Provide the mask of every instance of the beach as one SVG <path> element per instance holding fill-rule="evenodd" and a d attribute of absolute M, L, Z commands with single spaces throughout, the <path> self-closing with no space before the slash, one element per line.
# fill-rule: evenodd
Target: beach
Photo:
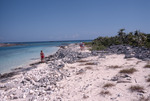
<path fill-rule="evenodd" d="M 49 56 L 45 58 L 45 63 L 35 62 L 37 63 L 32 63 L 29 67 L 23 68 L 17 68 L 13 71 L 9 73 L 0 76 L 0 101 L 150 101 L 150 72 L 149 74 L 150 67 L 150 63 L 148 59 L 140 59 L 133 57 L 127 58 L 127 54 L 119 54 L 108 51 L 90 51 L 88 46 L 83 49 L 85 50 L 80 50 L 79 44 L 71 44 L 69 45 L 60 47 L 60 49 L 54 54 Z"/>

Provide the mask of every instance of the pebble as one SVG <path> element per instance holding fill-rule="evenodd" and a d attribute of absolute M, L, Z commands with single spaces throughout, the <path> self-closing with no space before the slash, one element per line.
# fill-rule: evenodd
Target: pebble
<path fill-rule="evenodd" d="M 29 91 L 31 95 L 32 94 L 35 92 L 32 90 Z"/>

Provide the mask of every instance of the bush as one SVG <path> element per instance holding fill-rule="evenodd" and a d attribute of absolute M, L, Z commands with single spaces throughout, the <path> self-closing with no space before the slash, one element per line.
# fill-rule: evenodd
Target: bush
<path fill-rule="evenodd" d="M 111 37 L 99 37 L 95 39 L 91 42 L 85 43 L 85 45 L 89 46 L 93 49 L 91 50 L 103 50 L 112 45 L 121 45 L 121 44 L 134 46 L 139 47 L 144 46 L 148 48 L 150 48 L 150 34 L 146 34 L 136 30 L 137 31 L 128 33 L 122 32 L 125 30 L 120 29 L 120 31 L 119 31 L 117 36 Z"/>
<path fill-rule="evenodd" d="M 136 85 L 137 86 L 132 86 L 128 89 L 132 92 L 143 92 L 144 88 L 140 86 Z"/>
<path fill-rule="evenodd" d="M 94 45 L 93 47 L 92 45 L 92 50 L 103 50 L 107 48 L 103 45 L 101 45 L 97 46 L 99 45 Z"/>
<path fill-rule="evenodd" d="M 87 63 L 84 65 L 97 65 L 95 63 L 91 62 Z"/>
<path fill-rule="evenodd" d="M 124 73 L 131 74 L 137 71 L 135 68 L 129 68 L 131 69 L 126 69 L 120 70 L 120 73 Z"/>
<path fill-rule="evenodd" d="M 143 67 L 145 68 L 150 68 L 150 65 L 148 64 Z"/>
<path fill-rule="evenodd" d="M 114 69 L 121 68 L 121 66 L 114 65 L 116 66 L 110 66 L 108 67 Z"/>
<path fill-rule="evenodd" d="M 110 87 L 115 86 L 115 85 L 111 83 L 108 83 L 104 85 L 103 88 L 108 87 L 106 88 Z"/>
<path fill-rule="evenodd" d="M 108 91 L 102 91 L 101 90 L 100 95 L 110 95 L 112 94 Z"/>

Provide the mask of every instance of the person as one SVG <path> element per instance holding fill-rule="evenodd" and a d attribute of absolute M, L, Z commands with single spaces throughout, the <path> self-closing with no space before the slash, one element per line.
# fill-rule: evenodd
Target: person
<path fill-rule="evenodd" d="M 82 50 L 82 41 L 79 45 L 81 50 Z"/>
<path fill-rule="evenodd" d="M 44 62 L 44 54 L 42 50 L 41 51 L 40 55 L 41 57 L 41 62 Z"/>
<path fill-rule="evenodd" d="M 83 41 L 82 44 L 82 49 L 84 50 L 85 45 Z"/>
<path fill-rule="evenodd" d="M 84 43 L 82 41 L 80 44 L 80 49 L 83 50 L 84 48 Z"/>

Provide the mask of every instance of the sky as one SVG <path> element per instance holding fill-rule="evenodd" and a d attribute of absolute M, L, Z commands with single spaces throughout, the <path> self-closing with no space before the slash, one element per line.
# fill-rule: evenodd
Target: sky
<path fill-rule="evenodd" d="M 124 28 L 127 33 L 132 31 L 139 30 L 145 33 L 150 33 L 150 0 L 0 0 L 0 42 L 16 42 L 39 41 L 48 41 L 71 40 L 85 40 L 94 39 L 100 36 L 116 36 L 119 29 Z"/>

